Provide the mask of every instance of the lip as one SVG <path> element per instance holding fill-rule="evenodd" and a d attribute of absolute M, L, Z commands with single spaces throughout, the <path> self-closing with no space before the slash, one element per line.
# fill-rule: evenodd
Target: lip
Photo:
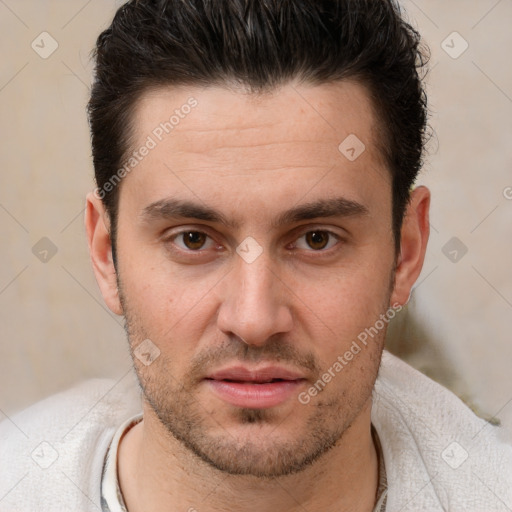
<path fill-rule="evenodd" d="M 283 367 L 273 366 L 269 366 L 251 369 L 243 366 L 232 366 L 212 372 L 205 378 L 216 380 L 228 380 L 248 382 L 257 382 L 262 383 L 274 379 L 278 379 L 291 381 L 305 378 L 304 375 L 292 370 L 287 369 Z"/>
<path fill-rule="evenodd" d="M 298 393 L 298 388 L 302 386 L 306 379 L 301 373 L 281 367 L 270 366 L 252 369 L 241 366 L 234 366 L 213 372 L 205 378 L 205 382 L 211 391 L 221 399 L 237 407 L 254 408 L 269 408 L 281 404 Z"/>

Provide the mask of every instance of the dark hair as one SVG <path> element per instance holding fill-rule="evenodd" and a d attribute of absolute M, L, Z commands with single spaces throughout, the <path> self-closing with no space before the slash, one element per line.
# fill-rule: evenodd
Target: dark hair
<path fill-rule="evenodd" d="M 129 152 L 133 113 L 137 101 L 149 88 L 172 85 L 225 85 L 234 82 L 255 93 L 271 90 L 294 79 L 313 85 L 347 79 L 355 79 L 365 86 L 372 99 L 378 119 L 378 146 L 392 176 L 393 230 L 397 254 L 400 248 L 400 231 L 411 188 L 422 166 L 428 116 L 426 95 L 422 85 L 421 69 L 428 63 L 428 48 L 423 44 L 417 31 L 403 19 L 401 9 L 396 0 L 130 0 L 118 10 L 110 27 L 99 35 L 95 49 L 96 71 L 88 108 L 96 182 L 111 222 L 111 234 L 115 263 L 115 243 L 119 187 L 108 185 Z"/>

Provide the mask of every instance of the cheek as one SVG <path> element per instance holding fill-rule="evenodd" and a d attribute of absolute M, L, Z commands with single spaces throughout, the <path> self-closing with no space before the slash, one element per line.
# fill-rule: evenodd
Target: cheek
<path fill-rule="evenodd" d="M 193 340 L 199 339 L 199 334 L 211 319 L 212 301 L 215 294 L 215 286 L 221 276 L 216 273 L 196 275 L 188 269 L 181 271 L 170 264 L 146 253 L 137 258 L 132 257 L 131 261 L 125 260 L 121 271 L 123 294 L 131 312 L 136 314 L 138 322 L 142 324 L 148 336 L 161 344 L 171 346 L 174 339 L 180 339 L 180 346 L 191 346 Z M 154 263 L 149 263 L 152 256 Z"/>
<path fill-rule="evenodd" d="M 322 353 L 322 359 L 333 359 L 350 347 L 352 341 L 357 339 L 358 335 L 374 324 L 386 310 L 390 294 L 390 267 L 377 262 L 366 265 L 360 264 L 357 268 L 353 267 L 345 270 L 333 271 L 330 278 L 314 282 L 309 282 L 299 295 L 302 299 L 298 306 L 301 310 L 305 318 L 306 329 L 312 329 L 308 334 L 311 340 L 316 340 L 317 347 Z"/>
<path fill-rule="evenodd" d="M 386 313 L 389 294 L 388 268 L 371 274 L 367 271 L 356 271 L 331 281 L 328 286 L 317 287 L 309 299 L 313 312 L 305 322 L 314 327 L 307 334 L 321 363 L 322 373 L 319 378 L 325 385 L 326 393 L 318 393 L 318 404 L 338 403 L 342 400 L 348 403 L 356 404 L 370 393 L 378 370 L 380 352 L 384 341 L 387 325 L 380 320 L 382 314 Z"/>

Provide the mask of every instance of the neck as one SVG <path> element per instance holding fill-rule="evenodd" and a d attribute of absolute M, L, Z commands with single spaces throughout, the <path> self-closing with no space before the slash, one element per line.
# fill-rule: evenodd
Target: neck
<path fill-rule="evenodd" d="M 231 475 L 220 471 L 201 460 L 167 432 L 149 406 L 144 405 L 144 420 L 131 429 L 121 440 L 118 455 L 118 472 L 121 489 L 129 512 L 152 510 L 159 512 L 173 512 L 177 511 L 224 512 L 231 509 L 240 512 L 272 512 L 276 510 L 295 512 L 307 510 L 369 512 L 373 510 L 378 479 L 378 460 L 371 433 L 371 399 L 335 446 L 306 469 L 298 473 L 277 478 Z"/>

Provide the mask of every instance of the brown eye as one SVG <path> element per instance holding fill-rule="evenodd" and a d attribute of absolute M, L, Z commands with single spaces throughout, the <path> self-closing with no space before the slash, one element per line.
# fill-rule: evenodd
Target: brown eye
<path fill-rule="evenodd" d="M 340 240 L 338 236 L 333 233 L 329 231 L 323 230 L 314 230 L 306 233 L 299 238 L 296 247 L 300 249 L 313 249 L 313 253 L 315 251 L 319 252 L 325 249 L 329 249 L 335 245 Z"/>
<path fill-rule="evenodd" d="M 191 250 L 197 250 L 201 248 L 204 244 L 207 238 L 207 235 L 203 233 L 195 231 L 187 231 L 189 232 L 184 232 L 179 235 L 183 237 L 183 242 L 186 247 Z"/>
<path fill-rule="evenodd" d="M 329 239 L 329 234 L 325 232 L 319 231 L 313 231 L 306 234 L 306 241 L 312 249 L 320 250 L 324 248 L 327 244 Z"/>
<path fill-rule="evenodd" d="M 200 249 L 206 249 L 205 245 L 209 240 L 210 244 L 210 248 L 213 244 L 213 240 L 205 233 L 197 231 L 182 231 L 177 233 L 169 240 L 176 244 L 180 249 L 187 251 L 195 251 L 199 252 Z"/>
<path fill-rule="evenodd" d="M 214 258 L 218 257 L 222 252 L 222 247 L 216 243 L 215 239 L 206 232 L 190 229 L 184 229 L 170 234 L 162 239 L 165 248 L 169 253 L 172 258 L 185 263 L 210 261 Z"/>

